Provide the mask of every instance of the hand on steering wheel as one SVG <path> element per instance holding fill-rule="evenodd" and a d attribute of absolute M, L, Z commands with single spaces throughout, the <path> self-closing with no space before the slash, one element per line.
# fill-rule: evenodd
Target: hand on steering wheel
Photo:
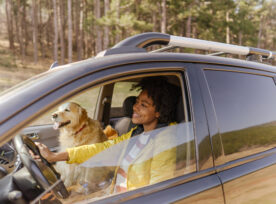
<path fill-rule="evenodd" d="M 60 176 L 54 168 L 52 164 L 51 164 L 44 158 L 41 155 L 38 148 L 32 140 L 25 135 L 16 135 L 13 140 L 15 147 L 15 148 L 19 155 L 22 162 L 34 179 L 35 179 L 39 186 L 46 190 L 47 189 L 53 184 L 59 180 Z M 66 198 L 70 195 L 69 194 L 63 182 L 60 179 L 59 184 L 57 184 L 53 189 L 54 193 L 59 197 L 64 198 L 62 199 Z M 40 159 L 41 157 L 41 162 L 35 161 L 32 157 L 29 152 L 30 149 L 34 154 L 35 155 L 39 155 Z M 37 156 L 33 157 L 37 159 Z"/>

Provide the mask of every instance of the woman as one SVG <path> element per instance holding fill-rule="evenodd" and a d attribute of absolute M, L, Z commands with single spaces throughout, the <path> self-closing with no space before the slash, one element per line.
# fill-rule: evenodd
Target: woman
<path fill-rule="evenodd" d="M 176 87 L 169 83 L 162 77 L 150 77 L 144 79 L 133 88 L 141 90 L 141 91 L 133 107 L 132 123 L 138 125 L 127 133 L 113 140 L 109 140 L 105 142 L 91 145 L 86 145 L 74 148 L 70 148 L 65 152 L 53 153 L 44 145 L 39 143 L 37 144 L 40 150 L 42 156 L 46 158 L 49 162 L 66 161 L 69 163 L 82 163 L 91 157 L 101 152 L 114 145 L 127 140 L 139 134 L 143 133 L 138 142 L 144 144 L 144 146 L 138 148 L 134 144 L 133 147 L 129 147 L 130 145 L 122 151 L 122 155 L 121 163 L 125 163 L 129 162 L 129 165 L 125 166 L 122 165 L 117 167 L 113 181 L 115 192 L 120 192 L 140 187 L 161 181 L 172 177 L 175 169 L 176 157 L 176 148 L 171 148 L 158 153 L 157 155 L 153 154 L 154 148 L 168 142 L 163 139 L 149 140 L 150 131 L 163 126 L 172 125 L 174 121 L 175 109 L 179 93 L 177 87 Z M 142 151 L 149 151 L 155 156 L 141 162 L 135 162 Z M 127 157 L 135 157 L 138 156 L 131 161 L 124 159 Z M 135 152 L 135 154 L 130 155 L 131 152 Z"/>

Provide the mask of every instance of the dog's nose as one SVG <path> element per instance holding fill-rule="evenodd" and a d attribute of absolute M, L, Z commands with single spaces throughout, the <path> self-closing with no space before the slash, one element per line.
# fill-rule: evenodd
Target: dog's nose
<path fill-rule="evenodd" d="M 58 117 L 58 114 L 54 113 L 53 115 L 52 113 L 52 118 L 55 119 Z"/>

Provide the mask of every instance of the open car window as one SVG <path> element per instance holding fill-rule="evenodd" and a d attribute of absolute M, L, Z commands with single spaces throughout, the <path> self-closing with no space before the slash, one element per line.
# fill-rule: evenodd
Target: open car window
<path fill-rule="evenodd" d="M 89 116 L 93 118 L 99 93 L 100 87 L 95 87 L 97 88 L 91 88 L 82 92 L 75 96 L 63 102 L 63 103 L 70 102 L 75 102 L 79 104 L 86 109 L 87 112 Z M 43 125 L 47 124 L 51 124 L 53 123 L 51 119 L 51 114 L 55 112 L 57 109 L 59 105 L 57 105 L 57 106 L 51 109 L 45 114 L 38 119 L 33 122 L 30 126 Z"/>

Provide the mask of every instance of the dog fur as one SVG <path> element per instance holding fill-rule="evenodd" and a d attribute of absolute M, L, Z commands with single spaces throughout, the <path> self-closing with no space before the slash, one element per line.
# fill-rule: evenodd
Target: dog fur
<path fill-rule="evenodd" d="M 88 117 L 86 110 L 76 103 L 70 102 L 64 104 L 60 106 L 56 112 L 52 114 L 52 119 L 54 122 L 54 128 L 59 129 L 60 135 L 59 134 L 60 151 L 63 152 L 68 148 L 97 143 L 103 142 L 108 139 L 104 133 L 99 122 Z M 89 192 L 94 192 L 101 189 L 104 184 L 109 182 L 111 172 L 108 168 L 104 167 L 98 167 L 87 169 L 76 164 L 68 164 L 65 162 L 57 162 L 56 166 L 57 170 L 61 173 L 61 179 L 63 180 L 66 187 L 75 186 L 80 186 L 74 190 L 80 193 L 85 190 L 81 187 L 85 182 L 89 182 L 88 186 Z"/>

